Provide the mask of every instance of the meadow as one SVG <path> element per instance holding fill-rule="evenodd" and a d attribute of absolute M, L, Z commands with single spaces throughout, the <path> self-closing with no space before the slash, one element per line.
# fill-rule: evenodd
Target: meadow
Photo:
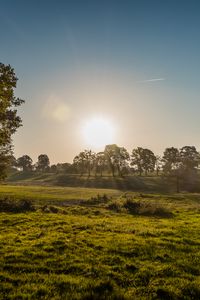
<path fill-rule="evenodd" d="M 6 205 L 1 204 L 0 221 L 0 299 L 200 299 L 200 193 L 193 194 L 185 193 L 179 194 L 132 192 L 110 189 L 40 186 L 22 186 L 0 185 L 0 203 L 11 203 L 20 209 L 20 203 L 26 200 L 30 204 L 32 209 L 25 211 L 15 210 L 11 212 Z"/>

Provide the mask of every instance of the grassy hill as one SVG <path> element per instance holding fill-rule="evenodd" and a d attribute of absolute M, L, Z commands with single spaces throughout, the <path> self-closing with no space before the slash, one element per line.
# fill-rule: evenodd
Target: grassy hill
<path fill-rule="evenodd" d="M 200 234 L 199 230 L 200 220 L 200 194 L 159 194 L 123 191 L 111 189 L 102 189 L 36 186 L 14 186 L 2 185 L 0 189 L 0 224 L 1 228 L 0 241 L 0 299 L 168 299 L 200 299 Z M 25 200 L 32 206 L 22 206 Z"/>
<path fill-rule="evenodd" d="M 99 188 L 113 189 L 137 191 L 158 192 L 172 192 L 176 190 L 176 184 L 168 181 L 162 177 L 154 176 L 128 176 L 121 178 L 122 177 L 103 176 L 105 177 L 96 176 L 87 176 L 60 174 L 50 173 L 24 172 L 16 172 L 8 177 L 7 182 L 11 184 L 34 185 L 46 185 L 76 187 Z"/>

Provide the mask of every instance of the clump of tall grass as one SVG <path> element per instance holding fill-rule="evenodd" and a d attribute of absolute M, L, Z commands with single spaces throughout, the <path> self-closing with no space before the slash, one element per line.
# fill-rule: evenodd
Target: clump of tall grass
<path fill-rule="evenodd" d="M 18 201 L 14 199 L 7 197 L 6 197 L 0 200 L 0 212 L 5 212 L 20 213 L 24 212 L 35 211 L 35 209 L 31 201 L 26 199 L 22 199 Z"/>
<path fill-rule="evenodd" d="M 150 216 L 161 217 L 166 217 L 168 218 L 173 216 L 172 212 L 169 209 L 154 202 L 139 201 L 129 198 L 126 199 L 122 201 L 117 200 L 109 203 L 107 206 L 108 209 L 118 212 L 127 212 L 131 214 L 140 215 Z"/>
<path fill-rule="evenodd" d="M 101 194 L 97 194 L 97 196 L 94 196 L 87 200 L 81 201 L 81 204 L 86 205 L 95 205 L 107 203 L 110 199 L 106 194 L 100 195 Z"/>

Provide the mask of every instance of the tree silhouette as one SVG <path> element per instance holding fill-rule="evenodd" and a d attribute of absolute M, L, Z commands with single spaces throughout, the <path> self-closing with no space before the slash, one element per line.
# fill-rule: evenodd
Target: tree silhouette
<path fill-rule="evenodd" d="M 104 167 L 105 169 L 106 163 L 106 158 L 104 152 L 99 152 L 96 154 L 95 163 L 95 177 L 99 171 L 101 177 L 102 177 L 103 171 Z"/>
<path fill-rule="evenodd" d="M 153 172 L 155 168 L 156 158 L 156 157 L 152 151 L 151 150 L 140 147 L 137 148 L 132 150 L 131 161 L 131 165 L 138 171 L 140 176 L 141 176 L 144 171 L 145 173 L 146 176 L 148 172 Z"/>
<path fill-rule="evenodd" d="M 31 171 L 32 169 L 32 162 L 33 162 L 31 158 L 29 158 L 31 157 L 27 155 L 23 155 L 23 156 L 18 158 L 17 161 L 17 166 L 21 168 L 22 168 L 23 171 Z"/>
<path fill-rule="evenodd" d="M 185 146 L 180 149 L 180 159 L 182 163 L 183 167 L 183 168 L 186 172 L 190 171 L 195 170 L 197 169 L 200 161 L 200 156 L 195 147 L 193 146 Z"/>
<path fill-rule="evenodd" d="M 137 148 L 132 150 L 131 159 L 131 166 L 133 166 L 134 170 L 135 168 L 137 172 L 138 171 L 140 176 L 142 175 L 143 169 L 143 150 L 145 150 L 141 147 L 137 147 Z"/>
<path fill-rule="evenodd" d="M 173 147 L 169 147 L 171 148 L 166 148 L 164 152 L 162 160 L 163 162 L 163 170 L 164 174 L 169 175 L 174 171 L 172 170 L 179 168 L 180 166 L 180 161 L 181 163 L 180 157 L 180 153 L 178 149 Z"/>
<path fill-rule="evenodd" d="M 49 169 L 50 161 L 48 156 L 46 155 L 48 154 L 40 154 L 38 157 L 38 162 L 36 164 L 37 171 L 38 170 L 43 172 L 48 170 Z"/>
<path fill-rule="evenodd" d="M 17 78 L 15 74 L 14 69 L 9 65 L 5 65 L 0 62 L 0 179 L 5 178 L 6 174 L 6 170 L 10 160 L 12 152 L 12 139 L 11 141 L 12 136 L 16 131 L 22 124 L 21 118 L 17 115 L 17 111 L 16 107 L 21 105 L 24 101 L 14 96 L 14 90 L 17 84 Z"/>
<path fill-rule="evenodd" d="M 129 156 L 128 152 L 124 147 L 120 147 L 115 144 L 110 144 L 112 145 L 106 145 L 104 152 L 105 156 L 105 158 L 111 170 L 113 176 L 115 176 L 115 170 L 117 170 L 118 174 L 118 175 L 122 176 L 122 171 L 127 165 L 127 161 L 129 160 Z"/>
<path fill-rule="evenodd" d="M 80 151 L 79 155 L 75 156 L 74 161 L 73 159 L 73 163 L 77 168 L 79 172 L 80 170 L 81 175 L 85 172 L 87 172 L 89 177 L 91 175 L 91 171 L 95 164 L 95 153 L 90 150 L 85 150 L 81 152 Z"/>
<path fill-rule="evenodd" d="M 182 177 L 183 172 L 182 163 L 179 150 L 177 148 L 171 147 L 172 148 L 167 148 L 165 149 L 162 161 L 163 161 L 163 174 L 166 176 L 171 177 L 176 179 L 176 190 L 178 194 L 180 191 L 180 181 Z"/>

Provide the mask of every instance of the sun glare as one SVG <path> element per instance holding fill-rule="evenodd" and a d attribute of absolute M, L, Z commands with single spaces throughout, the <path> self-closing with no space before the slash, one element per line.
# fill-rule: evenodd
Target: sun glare
<path fill-rule="evenodd" d="M 104 119 L 100 118 L 94 118 L 88 121 L 87 121 L 83 128 L 83 136 L 88 146 L 94 147 L 95 148 L 99 148 L 103 147 L 107 144 L 115 143 L 114 142 L 115 132 L 114 127 L 112 123 Z"/>

